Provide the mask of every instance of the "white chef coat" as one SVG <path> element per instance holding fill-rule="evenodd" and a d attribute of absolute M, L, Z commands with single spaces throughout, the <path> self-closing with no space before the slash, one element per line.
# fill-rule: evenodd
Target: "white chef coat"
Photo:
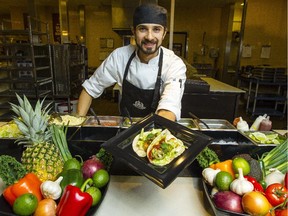
<path fill-rule="evenodd" d="M 184 84 L 186 80 L 186 66 L 181 59 L 170 50 L 162 47 L 163 51 L 163 63 L 161 77 L 162 82 L 160 92 L 161 97 L 156 112 L 160 109 L 165 109 L 171 111 L 176 115 L 176 119 L 179 120 L 181 116 L 181 101 L 184 90 Z M 90 95 L 94 98 L 99 97 L 107 87 L 109 87 L 117 83 L 121 94 L 122 90 L 122 84 L 125 68 L 130 56 L 135 51 L 135 46 L 130 45 L 129 45 L 115 49 L 96 70 L 92 76 L 83 83 L 83 86 L 88 93 Z M 132 84 L 142 89 L 154 89 L 158 71 L 158 65 L 159 55 L 151 59 L 148 64 L 142 63 L 136 53 L 131 63 L 128 74 L 126 79 Z"/>

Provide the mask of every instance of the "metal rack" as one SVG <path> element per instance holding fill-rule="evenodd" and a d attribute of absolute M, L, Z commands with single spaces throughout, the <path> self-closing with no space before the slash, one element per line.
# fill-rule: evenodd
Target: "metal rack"
<path fill-rule="evenodd" d="M 283 68 L 259 67 L 252 70 L 251 76 L 248 80 L 249 84 L 248 87 L 246 108 L 246 112 L 252 114 L 252 116 L 257 115 L 261 115 L 265 114 L 272 116 L 280 116 L 284 117 L 286 111 L 287 101 L 287 77 L 286 68 Z M 265 104 L 270 103 L 269 106 Z"/>
<path fill-rule="evenodd" d="M 22 96 L 25 94 L 32 102 L 45 97 L 54 100 L 54 89 L 52 65 L 50 38 L 49 31 L 49 24 L 38 19 L 28 16 L 27 19 L 29 28 L 21 30 L 17 29 L 5 30 L 0 30 L 0 95 L 1 99 L 0 104 L 1 112 L 1 116 L 8 112 L 10 107 L 9 102 L 16 101 L 16 93 Z"/>
<path fill-rule="evenodd" d="M 71 111 L 75 112 L 77 110 L 72 110 L 72 106 L 71 101 L 73 99 L 77 99 L 82 89 L 82 84 L 88 76 L 87 57 L 87 50 L 84 45 L 74 44 L 63 44 L 59 45 L 52 45 L 53 69 L 54 73 L 55 93 L 55 98 L 56 106 L 58 102 L 59 103 L 63 103 L 67 105 L 67 110 L 70 114 Z"/>

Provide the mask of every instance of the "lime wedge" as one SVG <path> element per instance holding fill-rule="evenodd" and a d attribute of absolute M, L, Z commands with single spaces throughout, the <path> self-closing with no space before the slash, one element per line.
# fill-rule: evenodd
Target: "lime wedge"
<path fill-rule="evenodd" d="M 267 138 L 265 134 L 260 132 L 254 132 L 249 135 L 253 140 L 253 136 L 254 138 L 254 140 L 258 142 L 259 141 L 261 143 L 265 143 L 267 140 Z"/>
<path fill-rule="evenodd" d="M 278 136 L 278 134 L 274 133 L 270 133 L 272 134 L 267 134 L 266 137 L 270 140 L 271 139 L 272 140 L 277 138 Z"/>

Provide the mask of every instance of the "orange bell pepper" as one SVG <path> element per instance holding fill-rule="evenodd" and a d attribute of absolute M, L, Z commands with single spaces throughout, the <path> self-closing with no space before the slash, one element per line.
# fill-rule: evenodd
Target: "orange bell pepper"
<path fill-rule="evenodd" d="M 220 169 L 221 171 L 225 171 L 230 173 L 232 175 L 233 179 L 235 178 L 235 174 L 232 166 L 232 160 L 230 159 L 228 160 L 227 160 L 217 163 L 210 165 L 210 168 L 215 169 Z"/>
<path fill-rule="evenodd" d="M 43 198 L 42 195 L 40 188 L 40 186 L 42 183 L 37 176 L 33 173 L 29 173 L 27 174 L 17 182 L 15 184 L 11 185 L 4 190 L 3 192 L 3 196 L 10 205 L 13 206 L 14 201 L 20 196 L 26 193 L 31 193 L 35 195 L 37 197 L 38 201 L 38 202 Z"/>

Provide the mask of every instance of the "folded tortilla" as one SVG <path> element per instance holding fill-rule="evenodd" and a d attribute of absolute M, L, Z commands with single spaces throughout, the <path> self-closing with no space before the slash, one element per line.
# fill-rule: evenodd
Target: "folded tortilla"
<path fill-rule="evenodd" d="M 142 129 L 140 134 L 137 135 L 134 139 L 132 143 L 132 147 L 135 153 L 140 157 L 146 157 L 147 153 L 147 149 L 148 147 L 156 137 L 160 134 L 162 130 L 160 129 L 155 129 L 153 128 L 152 130 L 144 132 L 144 129 Z"/>
<path fill-rule="evenodd" d="M 185 146 L 182 141 L 178 139 L 173 135 L 171 133 L 168 129 L 166 129 L 161 132 L 161 134 L 157 136 L 149 146 L 147 150 L 147 157 L 150 163 L 155 164 L 153 165 L 163 166 L 168 164 L 177 157 L 181 155 L 185 150 Z"/>

